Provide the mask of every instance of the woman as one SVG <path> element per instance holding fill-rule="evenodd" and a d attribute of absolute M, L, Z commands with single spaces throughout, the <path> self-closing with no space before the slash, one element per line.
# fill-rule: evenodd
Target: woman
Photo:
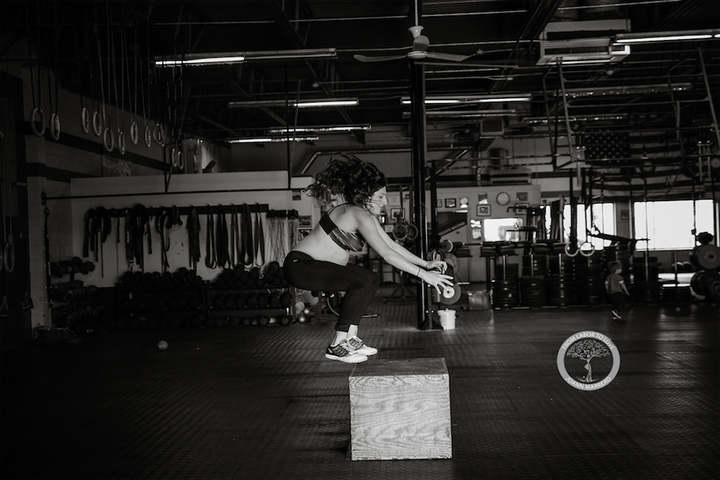
<path fill-rule="evenodd" d="M 377 349 L 366 345 L 357 335 L 359 322 L 373 298 L 379 286 L 379 276 L 370 270 L 347 262 L 352 252 L 361 252 L 366 242 L 384 261 L 400 270 L 416 276 L 440 291 L 452 286 L 452 277 L 443 273 L 448 266 L 442 261 L 428 261 L 421 259 L 393 241 L 385 232 L 378 219 L 386 202 L 386 177 L 373 164 L 364 162 L 353 156 L 339 154 L 332 158 L 325 169 L 316 175 L 315 183 L 307 187 L 306 191 L 311 197 L 322 198 L 328 193 L 341 196 L 342 203 L 325 213 L 313 230 L 287 255 L 283 267 L 284 275 L 289 284 L 301 289 L 332 292 L 345 291 L 334 336 L 325 353 L 326 358 L 348 363 L 357 363 L 367 360 L 367 356 L 377 354 Z"/>

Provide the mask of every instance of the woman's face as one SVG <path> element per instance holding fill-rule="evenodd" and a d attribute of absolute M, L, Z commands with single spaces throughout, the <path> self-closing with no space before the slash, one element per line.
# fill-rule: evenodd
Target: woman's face
<path fill-rule="evenodd" d="M 387 194 L 386 187 L 382 187 L 374 193 L 372 197 L 368 201 L 366 205 L 367 210 L 371 213 L 376 216 L 380 216 L 382 213 L 385 205 L 387 205 Z"/>

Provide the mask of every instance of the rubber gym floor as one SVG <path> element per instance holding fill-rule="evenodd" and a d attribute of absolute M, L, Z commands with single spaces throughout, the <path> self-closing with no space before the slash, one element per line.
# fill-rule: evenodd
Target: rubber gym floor
<path fill-rule="evenodd" d="M 694 479 L 717 478 L 720 470 L 720 307 L 709 303 L 693 304 L 688 311 L 661 305 L 633 305 L 623 324 L 612 321 L 608 306 L 498 310 L 457 309 L 456 329 L 419 331 L 415 303 L 379 295 L 369 310 L 378 317 L 363 319 L 360 332 L 365 342 L 380 349 L 375 359 L 446 358 L 450 380 L 452 458 L 443 460 L 390 460 L 352 461 L 347 454 L 350 443 L 350 405 L 348 379 L 354 366 L 324 359 L 324 350 L 332 333 L 333 317 L 322 315 L 307 323 L 284 326 L 126 331 L 86 339 L 76 344 L 36 345 L 2 352 L 2 479 L 340 479 Z M 562 379 L 556 358 L 566 339 L 582 330 L 603 333 L 616 345 L 621 365 L 615 378 L 603 388 L 581 392 Z M 166 352 L 156 349 L 160 339 L 170 343 Z"/>

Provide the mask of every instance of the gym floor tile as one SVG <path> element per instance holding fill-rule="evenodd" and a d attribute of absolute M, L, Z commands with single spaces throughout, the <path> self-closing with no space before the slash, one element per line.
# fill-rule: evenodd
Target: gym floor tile
<path fill-rule="evenodd" d="M 354 366 L 324 359 L 324 350 L 332 335 L 334 317 L 325 314 L 306 323 L 287 326 L 122 331 L 86 339 L 78 344 L 36 345 L 1 352 L 2 414 L 0 421 L 0 479 L 176 480 L 303 479 L 436 480 L 475 479 L 706 479 L 719 477 L 720 425 L 720 306 L 707 304 L 692 304 L 690 315 L 674 316 L 666 306 L 636 305 L 624 315 L 626 324 L 611 321 L 607 306 L 472 311 L 457 308 L 456 330 L 419 330 L 414 299 L 386 301 L 380 294 L 369 310 L 378 316 L 362 319 L 360 337 L 381 351 L 371 359 L 445 358 L 449 371 L 453 458 L 445 460 L 350 461 L 350 407 L 348 379 Z M 558 373 L 557 354 L 562 344 L 571 334 L 589 330 L 604 333 L 617 345 L 622 362 L 616 378 L 601 390 L 579 391 L 568 385 Z M 165 352 L 155 348 L 160 339 L 171 345 Z"/>

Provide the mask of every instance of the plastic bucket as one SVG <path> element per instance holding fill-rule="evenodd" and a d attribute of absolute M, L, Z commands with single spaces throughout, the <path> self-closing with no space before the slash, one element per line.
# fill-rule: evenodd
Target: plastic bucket
<path fill-rule="evenodd" d="M 455 329 L 455 318 L 456 310 L 446 309 L 444 310 L 440 310 L 438 311 L 440 318 L 440 323 L 442 327 L 446 330 Z"/>

